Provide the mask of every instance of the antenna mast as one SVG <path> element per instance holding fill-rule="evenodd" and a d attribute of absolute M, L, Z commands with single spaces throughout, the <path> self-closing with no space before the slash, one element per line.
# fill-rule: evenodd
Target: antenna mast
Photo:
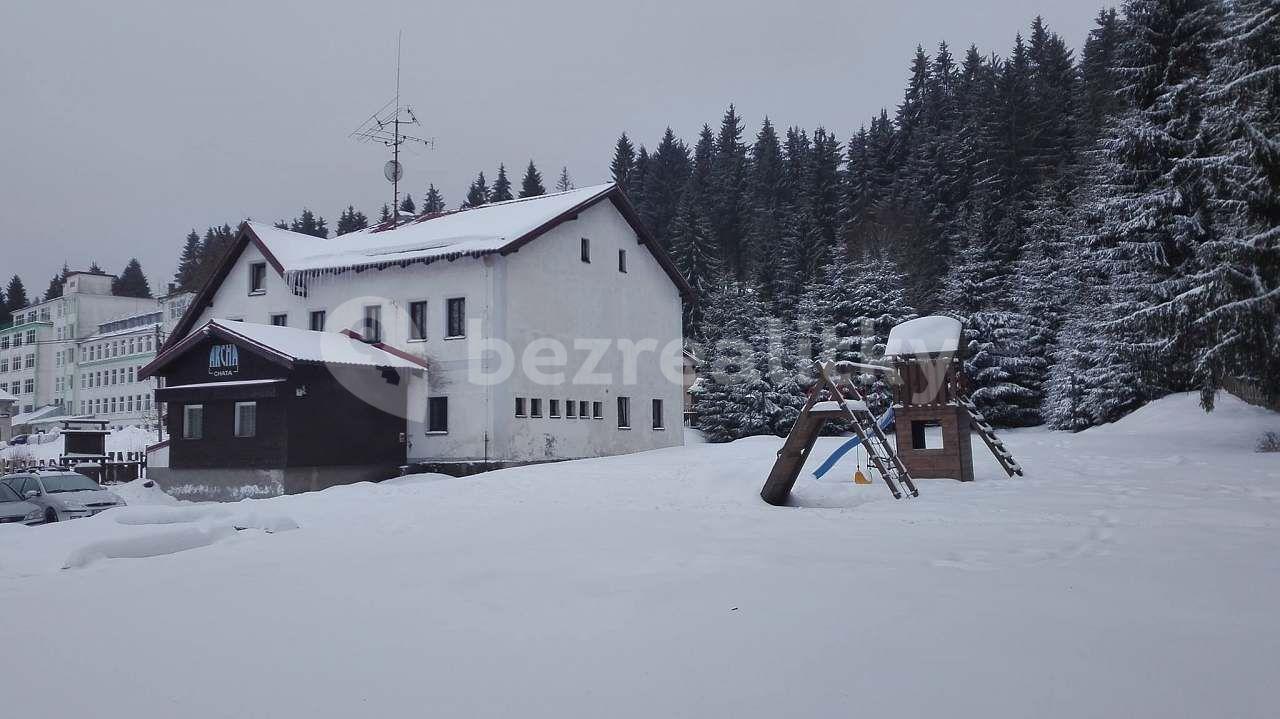
<path fill-rule="evenodd" d="M 381 143 L 392 149 L 392 159 L 384 165 L 384 177 L 393 184 L 393 200 L 391 206 L 392 228 L 397 227 L 399 219 L 398 185 L 403 176 L 403 167 L 399 160 L 401 145 L 409 142 L 433 148 L 435 144 L 434 138 L 424 138 L 406 134 L 401 131 L 401 125 L 421 126 L 411 107 L 401 104 L 400 89 L 401 67 L 401 44 L 402 30 L 397 36 L 397 57 L 395 77 L 395 93 L 393 98 L 351 132 L 349 136 L 360 141 Z"/>

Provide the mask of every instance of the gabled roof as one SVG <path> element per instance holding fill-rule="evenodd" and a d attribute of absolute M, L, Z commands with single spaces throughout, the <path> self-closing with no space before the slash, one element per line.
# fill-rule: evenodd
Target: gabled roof
<path fill-rule="evenodd" d="M 693 302 L 693 290 L 658 243 L 644 227 L 636 211 L 616 184 L 611 183 L 534 197 L 506 201 L 458 211 L 422 215 L 393 227 L 388 222 L 327 240 L 256 222 L 243 222 L 236 239 L 174 329 L 170 342 L 175 342 L 190 331 L 200 313 L 208 305 L 238 257 L 250 243 L 258 247 L 270 266 L 293 287 L 301 288 L 311 276 L 498 254 L 507 255 L 601 201 L 610 200 L 675 284 L 686 302 Z"/>
<path fill-rule="evenodd" d="M 366 343 L 353 333 L 324 332 L 235 321 L 213 319 L 196 331 L 167 348 L 150 363 L 138 371 L 138 378 L 144 379 L 155 374 L 205 338 L 213 337 L 244 346 L 280 364 L 291 367 L 296 363 L 329 365 L 334 364 L 417 370 L 425 369 L 427 365 L 424 360 L 379 343 Z"/>

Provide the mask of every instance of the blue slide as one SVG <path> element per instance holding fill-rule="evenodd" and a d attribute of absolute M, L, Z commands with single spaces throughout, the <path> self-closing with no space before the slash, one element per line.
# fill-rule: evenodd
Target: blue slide
<path fill-rule="evenodd" d="M 861 443 L 861 439 L 855 436 L 851 438 L 834 451 L 813 474 L 816 478 L 822 478 L 824 474 L 831 470 L 842 457 Z M 876 422 L 882 430 L 887 430 L 888 426 L 894 422 L 894 412 L 891 406 Z"/>

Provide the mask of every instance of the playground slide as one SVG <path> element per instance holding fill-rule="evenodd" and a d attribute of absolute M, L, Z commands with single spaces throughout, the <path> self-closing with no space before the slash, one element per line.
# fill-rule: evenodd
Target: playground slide
<path fill-rule="evenodd" d="M 827 472 L 831 470 L 842 457 L 861 443 L 861 439 L 856 436 L 851 438 L 835 450 L 813 473 L 815 478 L 822 478 Z M 889 425 L 893 423 L 894 413 L 892 406 L 876 422 L 882 430 L 887 430 Z"/>

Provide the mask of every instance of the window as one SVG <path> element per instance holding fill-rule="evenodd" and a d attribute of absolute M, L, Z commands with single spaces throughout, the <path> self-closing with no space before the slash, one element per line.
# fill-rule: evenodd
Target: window
<path fill-rule="evenodd" d="M 603 419 L 603 411 L 602 409 L 603 403 L 599 401 L 593 401 L 592 404 L 592 417 L 595 419 Z"/>
<path fill-rule="evenodd" d="M 465 335 L 465 298 L 451 298 L 447 300 L 447 323 L 446 338 L 459 338 Z"/>
<path fill-rule="evenodd" d="M 620 273 L 627 273 L 627 253 L 625 249 L 620 249 L 618 252 L 618 269 Z"/>
<path fill-rule="evenodd" d="M 530 401 L 530 416 L 537 418 L 542 416 L 542 406 L 540 398 L 532 398 Z"/>
<path fill-rule="evenodd" d="M 525 398 L 519 397 L 515 397 L 515 417 L 522 417 L 526 416 L 525 402 Z"/>
<path fill-rule="evenodd" d="M 548 399 L 548 416 L 551 418 L 560 418 L 560 401 L 557 399 Z"/>
<path fill-rule="evenodd" d="M 576 418 L 577 401 L 570 399 L 565 401 L 565 418 Z"/>
<path fill-rule="evenodd" d="M 585 237 L 581 239 L 580 251 L 581 261 L 585 263 L 590 263 L 590 240 Z"/>
<path fill-rule="evenodd" d="M 184 405 L 183 410 L 183 431 L 182 435 L 183 439 L 201 439 L 203 434 L 203 405 Z"/>
<path fill-rule="evenodd" d="M 629 397 L 619 396 L 617 399 L 617 408 L 618 412 L 617 416 L 618 428 L 623 429 L 629 429 L 630 425 L 629 408 L 630 410 Z"/>
<path fill-rule="evenodd" d="M 249 294 L 264 294 L 266 290 L 266 262 L 259 262 L 257 263 L 251 263 L 249 267 Z"/>
<path fill-rule="evenodd" d="M 363 324 L 362 335 L 367 342 L 380 342 L 382 337 L 381 328 L 381 305 L 364 306 L 363 317 Z"/>
<path fill-rule="evenodd" d="M 311 311 L 309 317 L 309 328 L 313 331 L 323 331 L 325 326 L 326 314 L 325 310 L 317 310 L 315 311 Z"/>
<path fill-rule="evenodd" d="M 419 341 L 427 339 L 427 301 L 415 301 L 410 303 L 409 308 L 409 339 L 412 341 Z"/>
<path fill-rule="evenodd" d="M 652 429 L 659 430 L 665 429 L 665 422 L 663 412 L 663 400 L 659 399 L 653 399 L 651 404 L 652 420 Z"/>
<path fill-rule="evenodd" d="M 234 436 L 238 438 L 250 438 L 256 436 L 256 402 L 235 402 L 234 427 Z"/>
<path fill-rule="evenodd" d="M 942 425 L 937 421 L 911 421 L 912 449 L 944 449 Z"/>
<path fill-rule="evenodd" d="M 280 314 L 274 314 L 270 315 L 270 324 L 274 326 L 284 327 L 288 325 L 288 318 L 286 313 L 282 313 Z"/>
<path fill-rule="evenodd" d="M 579 401 L 579 417 L 583 419 L 590 419 L 590 403 L 587 401 Z"/>
<path fill-rule="evenodd" d="M 433 433 L 446 433 L 448 430 L 448 397 L 431 397 L 428 401 L 428 424 L 427 431 Z"/>

